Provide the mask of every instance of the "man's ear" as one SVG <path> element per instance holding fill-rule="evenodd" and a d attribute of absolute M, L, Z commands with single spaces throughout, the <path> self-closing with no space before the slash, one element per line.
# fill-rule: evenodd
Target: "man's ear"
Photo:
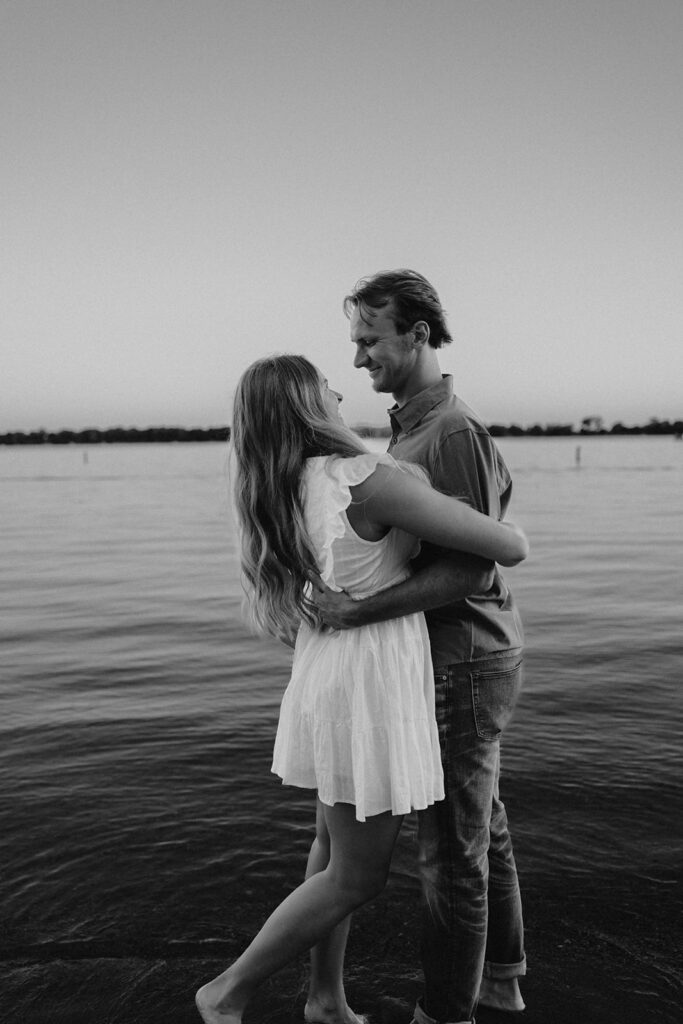
<path fill-rule="evenodd" d="M 411 329 L 415 336 L 415 343 L 417 347 L 421 347 L 428 343 L 430 335 L 430 329 L 428 324 L 424 321 L 417 321 Z"/>

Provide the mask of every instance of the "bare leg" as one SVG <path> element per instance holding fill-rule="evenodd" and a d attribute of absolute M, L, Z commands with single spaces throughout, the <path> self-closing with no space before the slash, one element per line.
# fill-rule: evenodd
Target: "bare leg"
<path fill-rule="evenodd" d="M 304 1020 L 310 1024 L 361 1024 L 361 1020 L 347 1005 L 343 982 L 343 971 L 344 957 L 351 919 L 350 914 L 317 943 L 311 950 L 310 958 L 311 966 L 308 997 L 304 1010 Z M 330 839 L 325 820 L 323 807 L 318 800 L 316 819 L 316 836 L 312 845 L 307 865 L 306 878 L 325 869 L 329 861 L 330 851 Z"/>
<path fill-rule="evenodd" d="M 224 972 L 197 992 L 196 1003 L 205 1024 L 239 1024 L 246 1004 L 258 986 L 287 963 L 316 944 L 355 909 L 381 892 L 385 885 L 394 846 L 403 818 L 387 813 L 375 816 L 362 823 L 356 820 L 354 806 L 346 804 L 337 804 L 333 807 L 322 806 L 330 840 L 330 857 L 326 868 L 310 876 L 276 908 L 245 952 Z"/>

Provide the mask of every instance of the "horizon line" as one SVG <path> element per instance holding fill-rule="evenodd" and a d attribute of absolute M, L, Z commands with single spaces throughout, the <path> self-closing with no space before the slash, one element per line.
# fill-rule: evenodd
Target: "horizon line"
<path fill-rule="evenodd" d="M 230 440 L 231 430 L 229 425 L 216 427 L 149 426 L 144 428 L 119 426 L 104 428 L 87 427 L 79 429 L 65 428 L 54 430 L 45 429 L 0 431 L 0 446 L 80 443 L 89 444 L 123 442 L 222 441 Z M 575 437 L 598 436 L 618 436 L 626 434 L 672 435 L 683 439 L 683 420 L 661 420 L 652 416 L 647 423 L 628 426 L 618 419 L 607 429 L 602 417 L 593 416 L 582 419 L 578 430 L 570 423 L 537 423 L 524 427 L 514 423 L 509 424 L 493 423 L 486 425 L 492 437 L 517 436 L 564 436 Z M 366 423 L 357 423 L 350 427 L 362 437 L 391 437 L 391 429 L 388 425 L 377 426 Z"/>
<path fill-rule="evenodd" d="M 532 420 L 523 425 L 518 420 L 511 420 L 506 423 L 501 420 L 482 421 L 489 431 L 496 428 L 531 430 L 540 427 L 545 430 L 572 429 L 578 424 L 577 433 L 584 427 L 589 432 L 609 431 L 616 427 L 623 427 L 627 429 L 642 429 L 659 425 L 677 426 L 683 422 L 683 415 L 674 419 L 651 416 L 643 423 L 626 423 L 623 418 L 613 419 L 608 427 L 606 418 L 599 415 L 590 415 L 577 420 Z M 119 422 L 103 427 L 90 425 L 82 427 L 61 426 L 57 428 L 49 427 L 0 428 L 0 437 L 11 435 L 51 435 L 63 433 L 105 433 L 111 431 L 219 431 L 230 429 L 230 424 L 203 426 L 197 424 L 183 425 L 177 423 L 148 423 L 143 427 Z M 358 420 L 347 425 L 353 431 L 386 431 L 389 435 L 392 429 L 386 421 L 380 424 L 371 420 Z"/>

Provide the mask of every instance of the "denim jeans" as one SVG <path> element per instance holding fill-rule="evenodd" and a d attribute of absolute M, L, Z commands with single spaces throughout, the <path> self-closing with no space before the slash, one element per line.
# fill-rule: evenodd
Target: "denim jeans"
<path fill-rule="evenodd" d="M 473 1021 L 482 975 L 502 979 L 525 974 L 521 897 L 505 809 L 499 797 L 500 736 L 512 714 L 522 681 L 522 651 L 496 653 L 482 660 L 435 669 L 436 710 L 445 779 L 446 799 L 419 813 L 418 834 L 420 871 L 422 886 L 422 956 L 425 984 L 421 1015 L 440 1022 Z"/>

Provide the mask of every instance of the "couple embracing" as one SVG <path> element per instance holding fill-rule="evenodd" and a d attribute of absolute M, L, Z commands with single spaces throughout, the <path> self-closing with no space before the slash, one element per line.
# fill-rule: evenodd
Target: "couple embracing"
<path fill-rule="evenodd" d="M 316 830 L 304 882 L 277 907 L 244 953 L 227 970 L 197 991 L 196 1003 L 205 1024 L 238 1024 L 249 998 L 263 981 L 299 954 L 311 950 L 311 977 L 304 1017 L 309 1024 L 359 1024 L 346 1002 L 342 973 L 351 912 L 383 890 L 404 814 L 417 809 L 422 905 L 423 994 L 414 1011 L 415 1024 L 471 1024 L 478 1003 L 514 1013 L 524 1008 L 517 979 L 525 973 L 521 900 L 505 809 L 499 795 L 500 735 L 511 715 L 521 685 L 522 635 L 517 609 L 496 563 L 512 566 L 525 558 L 529 549 L 522 531 L 504 519 L 511 492 L 510 474 L 485 426 L 453 392 L 451 377 L 441 375 L 437 351 L 451 339 L 438 294 L 424 277 L 406 269 L 362 279 L 344 301 L 358 368 L 368 370 L 374 390 L 393 395 L 389 452 L 372 454 L 340 418 L 340 398 L 319 370 L 301 356 L 266 357 L 249 367 L 238 384 L 232 430 L 243 575 L 256 627 L 295 645 L 292 675 L 282 702 L 272 769 L 287 783 L 317 791 Z"/>

